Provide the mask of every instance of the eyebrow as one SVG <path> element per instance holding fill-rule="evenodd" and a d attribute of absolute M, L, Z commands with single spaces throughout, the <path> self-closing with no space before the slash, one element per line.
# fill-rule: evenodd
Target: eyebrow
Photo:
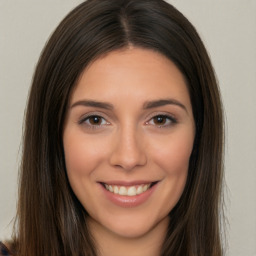
<path fill-rule="evenodd" d="M 148 101 L 143 104 L 143 108 L 145 109 L 149 109 L 158 107 L 168 105 L 175 105 L 182 108 L 183 109 L 187 112 L 187 110 L 185 106 L 186 105 L 184 105 L 180 102 L 174 99 L 159 99 L 161 100 L 149 101 Z"/>
<path fill-rule="evenodd" d="M 182 108 L 183 109 L 187 112 L 187 110 L 185 106 L 180 102 L 174 99 L 160 99 L 158 100 L 148 101 L 143 104 L 143 109 L 148 109 L 155 108 L 167 105 L 175 105 Z M 82 101 L 78 101 L 71 105 L 70 109 L 71 108 L 78 106 L 82 106 L 95 107 L 109 110 L 113 110 L 114 108 L 114 106 L 113 105 L 109 103 L 96 101 L 92 100 L 80 100 Z"/>
<path fill-rule="evenodd" d="M 78 101 L 71 105 L 71 108 L 78 106 L 83 106 L 94 107 L 110 110 L 114 109 L 114 106 L 112 104 L 103 102 L 100 102 L 92 100 L 80 100 L 82 101 Z"/>

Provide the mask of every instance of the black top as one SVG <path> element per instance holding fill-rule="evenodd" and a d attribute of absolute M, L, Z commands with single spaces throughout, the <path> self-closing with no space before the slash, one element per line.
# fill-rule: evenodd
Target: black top
<path fill-rule="evenodd" d="M 12 256 L 10 252 L 6 246 L 1 242 L 0 243 L 0 256 Z"/>

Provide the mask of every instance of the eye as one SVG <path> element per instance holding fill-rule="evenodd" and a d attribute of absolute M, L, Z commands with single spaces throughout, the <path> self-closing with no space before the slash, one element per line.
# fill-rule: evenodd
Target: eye
<path fill-rule="evenodd" d="M 84 118 L 80 121 L 79 122 L 80 124 L 84 124 L 91 127 L 96 127 L 110 124 L 104 119 L 104 118 L 98 115 L 92 115 L 88 116 Z"/>
<path fill-rule="evenodd" d="M 166 115 L 157 115 L 153 117 L 152 117 L 147 123 L 151 125 L 153 125 L 159 127 L 166 127 L 171 125 L 177 123 L 177 120 L 174 118 L 170 116 Z"/>

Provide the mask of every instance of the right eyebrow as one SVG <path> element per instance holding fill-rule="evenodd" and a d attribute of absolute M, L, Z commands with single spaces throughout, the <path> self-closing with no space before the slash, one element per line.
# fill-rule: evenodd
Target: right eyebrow
<path fill-rule="evenodd" d="M 114 106 L 113 105 L 109 103 L 96 101 L 92 100 L 80 100 L 82 101 L 78 101 L 72 104 L 70 108 L 72 108 L 78 106 L 84 106 L 95 107 L 109 110 L 113 110 L 114 108 Z"/>
<path fill-rule="evenodd" d="M 143 104 L 143 108 L 145 109 L 149 109 L 163 106 L 168 105 L 175 105 L 181 108 L 187 112 L 188 112 L 184 104 L 183 104 L 179 101 L 174 99 L 170 99 L 168 98 L 166 99 L 162 99 L 150 101 L 148 101 Z"/>

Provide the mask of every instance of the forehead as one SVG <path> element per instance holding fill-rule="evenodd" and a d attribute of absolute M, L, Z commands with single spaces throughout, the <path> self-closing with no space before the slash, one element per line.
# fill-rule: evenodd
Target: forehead
<path fill-rule="evenodd" d="M 84 97 L 94 98 L 96 97 L 106 101 L 110 99 L 122 97 L 122 95 L 131 97 L 131 99 L 135 100 L 139 98 L 151 99 L 153 97 L 177 97 L 178 99 L 182 98 L 189 103 L 189 95 L 184 77 L 174 63 L 161 54 L 151 50 L 138 48 L 133 48 L 129 49 L 124 49 L 113 51 L 99 58 L 90 64 L 83 72 L 72 94 L 71 101 L 80 100 Z"/>

